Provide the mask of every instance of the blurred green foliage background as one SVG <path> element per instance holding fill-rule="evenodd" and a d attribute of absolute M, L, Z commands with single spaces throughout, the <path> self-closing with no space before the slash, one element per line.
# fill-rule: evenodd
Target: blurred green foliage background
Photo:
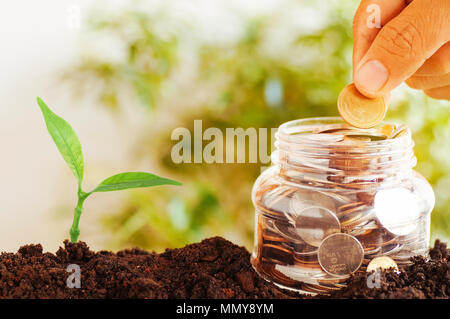
<path fill-rule="evenodd" d="M 100 105 L 120 114 L 122 108 L 143 107 L 148 110 L 149 124 L 135 155 L 137 159 L 153 163 L 158 173 L 167 175 L 183 182 L 184 186 L 176 192 L 172 189 L 162 188 L 130 192 L 126 204 L 115 212 L 109 212 L 104 221 L 105 228 L 114 233 L 112 247 L 136 246 L 156 250 L 179 246 L 211 236 L 220 235 L 250 248 L 253 240 L 253 209 L 250 197 L 253 182 L 260 173 L 262 164 L 174 164 L 170 157 L 171 149 L 176 142 L 171 140 L 171 131 L 178 126 L 192 129 L 194 120 L 202 119 L 204 131 L 208 126 L 223 129 L 237 127 L 274 128 L 287 121 L 304 117 L 337 115 L 336 100 L 341 89 L 351 81 L 352 19 L 359 0 L 343 1 L 283 1 L 270 14 L 258 15 L 235 14 L 236 20 L 229 23 L 243 26 L 235 38 L 222 40 L 218 37 L 202 37 L 203 28 L 188 20 L 175 15 L 169 0 L 165 5 L 149 10 L 132 10 L 114 14 L 93 13 L 86 33 L 114 39 L 122 49 L 122 55 L 112 60 L 84 49 L 80 63 L 67 71 L 66 80 L 71 82 L 76 95 L 88 92 L 96 94 Z M 450 236 L 450 108 L 447 102 L 432 100 L 421 93 L 402 86 L 394 91 L 387 119 L 405 123 L 413 130 L 418 160 L 417 169 L 432 183 L 437 197 L 435 210 L 432 216 L 432 237 Z M 158 120 L 165 118 L 164 125 L 154 125 Z"/>

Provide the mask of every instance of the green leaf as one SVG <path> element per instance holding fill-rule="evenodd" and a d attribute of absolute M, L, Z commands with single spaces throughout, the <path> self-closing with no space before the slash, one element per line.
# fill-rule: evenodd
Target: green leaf
<path fill-rule="evenodd" d="M 142 172 L 129 172 L 115 175 L 106 179 L 95 188 L 91 193 L 98 192 L 105 192 L 121 190 L 133 188 L 138 188 L 155 186 L 162 185 L 181 185 L 181 183 L 165 178 L 153 174 Z"/>
<path fill-rule="evenodd" d="M 76 177 L 78 181 L 79 186 L 81 186 L 84 172 L 84 161 L 80 142 L 76 134 L 70 125 L 63 119 L 52 112 L 42 99 L 38 97 L 37 100 L 39 106 L 42 112 L 49 132 L 63 158 Z"/>

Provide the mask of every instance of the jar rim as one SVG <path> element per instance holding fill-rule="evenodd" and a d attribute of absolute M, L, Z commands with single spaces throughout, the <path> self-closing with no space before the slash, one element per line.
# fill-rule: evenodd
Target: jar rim
<path fill-rule="evenodd" d="M 295 120 L 282 124 L 277 131 L 275 145 L 277 149 L 272 155 L 272 162 L 283 167 L 284 171 L 297 174 L 301 172 L 311 174 L 340 176 L 350 183 L 354 180 L 379 180 L 381 175 L 385 180 L 390 176 L 398 176 L 402 173 L 409 174 L 411 169 L 416 165 L 416 158 L 413 150 L 414 144 L 410 130 L 406 125 L 389 122 L 384 122 L 372 129 L 361 129 L 352 127 L 338 117 L 317 117 Z"/>

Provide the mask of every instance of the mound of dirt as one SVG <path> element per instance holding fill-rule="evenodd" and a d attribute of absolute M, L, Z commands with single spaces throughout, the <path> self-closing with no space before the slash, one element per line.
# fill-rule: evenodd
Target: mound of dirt
<path fill-rule="evenodd" d="M 147 252 L 139 249 L 125 250 L 114 253 L 106 251 L 92 252 L 84 242 L 73 244 L 66 241 L 56 254 L 44 253 L 41 244 L 22 246 L 17 253 L 1 253 L 0 258 L 0 298 L 312 298 L 281 289 L 259 277 L 254 271 L 250 263 L 250 255 L 247 250 L 219 237 L 215 237 L 177 249 L 168 249 L 163 253 L 159 254 Z M 450 270 L 450 261 L 449 252 L 444 243 L 436 241 L 435 247 L 430 251 L 430 261 L 417 257 L 413 259 L 413 264 L 403 269 L 400 274 L 388 271 L 381 273 L 381 285 L 379 289 L 367 289 L 367 273 L 358 273 L 350 278 L 347 287 L 328 296 L 318 296 L 314 298 L 448 298 L 450 294 L 449 278 Z M 81 288 L 69 288 L 67 283 L 74 285 L 76 272 L 79 268 Z"/>

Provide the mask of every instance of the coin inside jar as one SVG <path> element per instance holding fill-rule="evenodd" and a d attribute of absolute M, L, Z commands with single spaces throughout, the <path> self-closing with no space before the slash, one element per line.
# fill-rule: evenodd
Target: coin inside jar
<path fill-rule="evenodd" d="M 302 243 L 304 242 L 301 237 L 297 234 L 295 227 L 293 226 L 288 222 L 274 221 L 273 224 L 274 228 L 277 230 L 280 235 L 289 240 L 295 243 L 299 242 Z"/>
<path fill-rule="evenodd" d="M 376 270 L 379 269 L 383 270 L 387 269 L 392 268 L 398 271 L 398 267 L 395 261 L 391 258 L 387 256 L 380 256 L 382 257 L 377 257 L 371 260 L 367 267 L 367 272 L 371 272 Z"/>
<path fill-rule="evenodd" d="M 385 124 L 380 128 L 380 132 L 388 138 L 392 136 L 392 135 L 396 130 L 397 129 L 396 125 L 390 124 Z"/>
<path fill-rule="evenodd" d="M 336 233 L 325 238 L 319 246 L 318 255 L 318 260 L 320 265 L 324 271 L 331 275 L 338 276 L 344 276 L 352 273 L 358 270 L 363 261 L 364 255 L 364 251 L 360 242 L 354 237 L 350 235 L 342 233 Z"/>
<path fill-rule="evenodd" d="M 386 140 L 386 136 L 384 135 L 379 135 L 371 134 L 373 135 L 363 134 L 352 134 L 354 135 L 349 134 L 344 137 L 344 142 L 347 138 L 347 140 L 353 139 L 355 141 L 365 142 L 378 141 Z"/>
<path fill-rule="evenodd" d="M 336 207 L 333 200 L 330 196 L 323 193 L 312 191 L 302 190 L 298 189 L 295 193 L 292 198 L 291 203 L 291 212 L 296 215 L 298 215 L 306 208 L 313 206 L 318 206 L 326 208 L 331 211 L 335 211 Z"/>
<path fill-rule="evenodd" d="M 343 142 L 352 143 L 366 143 L 371 141 L 371 138 L 367 136 L 359 135 L 346 135 L 343 140 Z"/>
<path fill-rule="evenodd" d="M 295 220 L 295 229 L 297 234 L 307 243 L 312 246 L 318 247 L 321 244 L 322 240 L 331 234 L 340 232 L 341 229 L 339 220 L 335 214 L 329 210 L 325 208 L 317 206 L 310 206 L 296 213 Z"/>

